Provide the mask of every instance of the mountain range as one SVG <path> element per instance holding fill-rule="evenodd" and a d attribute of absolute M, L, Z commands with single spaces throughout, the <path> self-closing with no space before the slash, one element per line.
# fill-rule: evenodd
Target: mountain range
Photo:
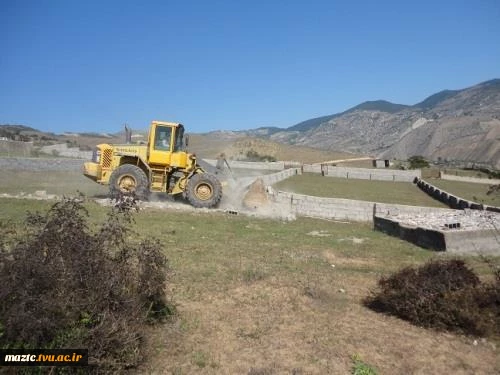
<path fill-rule="evenodd" d="M 350 152 L 388 159 L 406 159 L 411 156 L 421 155 L 430 160 L 457 163 L 476 163 L 500 169 L 500 79 L 494 79 L 460 90 L 443 90 L 414 105 L 395 104 L 384 100 L 368 101 L 340 113 L 310 119 L 284 129 L 273 127 L 263 127 L 250 130 L 234 132 L 216 132 L 218 136 L 233 138 L 241 136 L 259 137 L 286 144 L 307 146 L 324 150 Z"/>
<path fill-rule="evenodd" d="M 384 100 L 368 101 L 340 113 L 310 119 L 286 128 L 264 127 L 241 131 L 218 131 L 194 135 L 192 144 L 196 152 L 206 157 L 214 157 L 222 152 L 231 157 L 237 158 L 251 151 L 279 158 L 293 158 L 304 162 L 327 160 L 322 158 L 342 154 L 366 155 L 379 158 L 405 160 L 414 155 L 421 155 L 429 160 L 461 165 L 474 163 L 500 170 L 500 79 L 493 79 L 470 87 L 458 90 L 443 90 L 414 105 L 395 104 Z M 0 138 L 34 141 L 36 146 L 64 142 L 81 149 L 90 149 L 99 143 L 123 143 L 123 132 L 114 134 L 94 133 L 66 133 L 58 135 L 44 132 L 21 125 L 0 125 Z"/>

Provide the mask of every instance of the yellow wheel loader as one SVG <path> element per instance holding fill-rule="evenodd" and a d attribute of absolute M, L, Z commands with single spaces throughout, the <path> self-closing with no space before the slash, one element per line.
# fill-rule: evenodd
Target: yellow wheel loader
<path fill-rule="evenodd" d="M 197 163 L 196 156 L 187 152 L 187 136 L 184 140 L 184 128 L 183 124 L 158 121 L 153 121 L 150 126 L 147 144 L 131 144 L 131 131 L 126 127 L 126 144 L 99 144 L 93 154 L 92 161 L 84 163 L 84 175 L 100 184 L 109 185 L 111 197 L 116 197 L 122 194 L 133 195 L 142 200 L 147 200 L 151 192 L 161 192 L 175 196 L 182 195 L 193 207 L 208 208 L 217 206 L 222 197 L 222 184 L 214 175 L 208 173 Z"/>

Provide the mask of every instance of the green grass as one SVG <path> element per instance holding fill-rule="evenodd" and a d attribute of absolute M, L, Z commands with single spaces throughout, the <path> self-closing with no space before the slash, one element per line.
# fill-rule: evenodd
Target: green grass
<path fill-rule="evenodd" d="M 463 177 L 468 177 L 483 178 L 488 179 L 488 174 L 478 170 L 474 170 L 454 169 L 442 169 L 441 171 L 446 174 L 458 176 Z"/>
<path fill-rule="evenodd" d="M 272 369 L 279 373 L 313 373 L 349 373 L 352 369 L 351 353 L 362 353 L 365 362 L 357 364 L 361 372 L 369 364 L 383 373 L 418 372 L 423 363 L 418 360 L 432 355 L 447 357 L 446 368 L 451 371 L 487 372 L 493 368 L 487 364 L 496 352 L 479 348 L 472 354 L 462 338 L 451 335 L 437 339 L 434 334 L 395 319 L 371 312 L 359 303 L 382 275 L 387 275 L 405 266 L 418 265 L 436 256 L 433 252 L 423 250 L 409 243 L 373 230 L 371 225 L 358 223 L 345 224 L 306 218 L 290 222 L 229 215 L 218 212 L 188 212 L 148 209 L 135 214 L 134 236 L 160 239 L 172 270 L 168 290 L 178 308 L 180 320 L 171 327 L 152 327 L 150 343 L 155 348 L 139 373 L 153 373 L 159 368 L 168 373 L 197 373 L 202 369 L 207 373 L 249 373 L 250 369 Z M 21 223 L 26 211 L 46 210 L 51 202 L 0 198 L 0 219 Z M 87 202 L 91 223 L 96 224 L 106 219 L 107 208 Z M 438 373 L 443 369 L 432 363 L 427 367 L 428 373 Z M 474 266 L 482 264 L 479 259 L 469 259 Z M 409 349 L 411 345 L 411 355 L 399 355 Z M 325 236 L 313 236 L 315 230 Z"/>
<path fill-rule="evenodd" d="M 500 193 L 494 193 L 490 195 L 486 194 L 489 188 L 488 184 L 471 183 L 467 182 L 436 179 L 429 179 L 428 182 L 433 185 L 442 189 L 450 193 L 465 199 L 488 205 L 496 206 L 500 206 Z"/>
<path fill-rule="evenodd" d="M 149 209 L 135 213 L 134 236 L 160 239 L 172 270 L 167 288 L 179 310 L 179 321 L 172 327 L 152 328 L 150 342 L 154 349 L 140 373 L 155 373 L 159 367 L 169 373 L 249 373 L 250 369 L 271 369 L 278 373 L 349 373 L 352 368 L 351 353 L 361 353 L 365 361 L 382 373 L 422 372 L 420 359 L 434 355 L 447 358 L 446 369 L 437 363 L 426 364 L 427 373 L 453 372 L 488 373 L 493 369 L 489 364 L 497 353 L 481 347 L 472 352 L 462 338 L 451 335 L 437 339 L 433 333 L 367 310 L 360 302 L 376 284 L 379 278 L 407 266 L 419 265 L 438 255 L 374 230 L 371 225 L 359 223 L 338 223 L 303 217 L 291 222 L 230 215 L 218 212 L 191 212 Z M 395 203 L 420 204 L 425 199 L 435 202 L 411 184 L 356 180 L 343 180 L 315 175 L 307 175 L 291 184 L 294 191 L 301 187 L 317 195 L 381 201 L 376 197 L 383 197 Z M 4 171 L 0 184 L 0 193 L 42 190 L 56 194 L 71 194 L 79 190 L 91 195 L 106 194 L 107 189 L 92 182 L 77 172 L 18 172 Z M 45 211 L 52 202 L 32 200 L 0 198 L 0 220 L 21 225 L 27 211 Z M 85 204 L 89 212 L 91 225 L 104 222 L 108 209 L 90 201 Z M 489 269 L 479 258 L 468 258 L 468 262 L 483 276 Z M 412 354 L 400 356 L 407 351 Z"/>
<path fill-rule="evenodd" d="M 422 206 L 439 207 L 445 207 L 445 205 L 433 199 L 419 189 L 413 183 L 405 182 L 379 181 L 355 179 L 347 179 L 331 177 L 326 177 L 316 174 L 306 173 L 306 174 L 294 176 L 288 179 L 275 184 L 275 189 L 301 194 L 312 195 L 322 197 L 330 197 L 361 200 L 384 203 L 389 203 Z"/>
<path fill-rule="evenodd" d="M 109 189 L 98 184 L 85 177 L 81 172 L 73 171 L 21 171 L 3 170 L 0 182 L 0 193 L 17 194 L 21 192 L 29 193 L 33 193 L 38 190 L 44 190 L 49 194 L 55 194 L 59 195 L 66 194 L 70 194 L 74 195 L 79 191 L 89 196 L 102 195 L 106 195 Z"/>

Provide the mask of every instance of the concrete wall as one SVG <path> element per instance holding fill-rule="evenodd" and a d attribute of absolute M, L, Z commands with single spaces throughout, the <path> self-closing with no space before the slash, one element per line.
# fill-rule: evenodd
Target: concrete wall
<path fill-rule="evenodd" d="M 402 170 L 384 169 L 354 168 L 330 166 L 324 166 L 323 169 L 325 176 L 353 179 L 381 180 L 386 181 L 409 182 L 413 181 L 415 177 L 421 178 L 421 170 L 412 170 L 406 171 Z"/>
<path fill-rule="evenodd" d="M 444 232 L 446 245 L 446 251 L 456 253 L 471 253 L 491 254 L 500 255 L 500 233 L 496 230 L 478 230 L 476 231 L 456 231 Z"/>
<path fill-rule="evenodd" d="M 0 153 L 5 154 L 9 156 L 22 156 L 27 157 L 31 156 L 31 153 L 33 149 L 33 142 L 27 142 L 8 140 L 0 140 Z"/>
<path fill-rule="evenodd" d="M 411 182 L 416 177 L 421 178 L 421 170 L 412 170 L 406 171 L 402 170 L 384 169 L 357 168 L 351 167 L 342 167 L 314 164 L 306 164 L 302 167 L 304 172 L 323 174 L 325 176 L 352 179 L 381 180 L 386 181 Z"/>
<path fill-rule="evenodd" d="M 77 148 L 68 148 L 66 143 L 62 144 L 59 144 L 46 146 L 42 147 L 41 152 L 51 155 L 55 152 L 60 156 L 77 158 L 90 160 L 92 156 L 92 151 L 81 151 Z"/>
<path fill-rule="evenodd" d="M 83 163 L 87 160 L 75 159 L 65 159 L 61 158 L 57 159 L 43 158 L 0 158 L 0 170 L 16 170 L 45 171 L 82 171 Z"/>
<path fill-rule="evenodd" d="M 265 170 L 281 170 L 285 169 L 285 162 L 281 161 L 275 162 L 249 162 L 241 161 L 227 160 L 231 168 L 239 169 L 238 168 L 244 169 Z M 207 163 L 215 167 L 217 163 L 217 159 L 202 159 Z"/>
<path fill-rule="evenodd" d="M 498 255 L 500 252 L 500 240 L 498 232 L 494 230 L 458 230 L 442 231 L 406 225 L 390 218 L 384 217 L 374 216 L 374 228 L 387 234 L 398 237 L 415 244 L 421 247 L 437 251 L 445 251 L 453 253 L 469 254 L 473 253 L 490 254 Z"/>
<path fill-rule="evenodd" d="M 380 203 L 365 201 L 336 198 L 327 198 L 310 196 L 286 192 L 278 191 L 272 197 L 276 202 L 289 206 L 292 212 L 299 216 L 308 216 L 320 218 L 351 221 L 372 222 L 374 213 L 378 213 L 386 215 L 411 214 L 421 214 L 441 212 L 442 211 L 449 212 L 449 209 L 444 209 L 428 207 L 422 207 Z"/>
<path fill-rule="evenodd" d="M 286 179 L 294 175 L 295 175 L 301 174 L 301 169 L 299 168 L 290 168 L 284 170 L 280 172 L 275 173 L 261 176 L 262 179 L 265 185 L 271 185 Z"/>
<path fill-rule="evenodd" d="M 383 217 L 375 216 L 374 219 L 374 228 L 389 235 L 395 236 L 424 248 L 439 251 L 446 251 L 445 235 L 441 232 L 417 227 L 412 227 L 398 222 L 398 221 Z"/>
<path fill-rule="evenodd" d="M 500 184 L 500 179 L 477 178 L 475 177 L 465 177 L 452 175 L 441 172 L 440 174 L 440 178 L 444 180 L 460 181 L 464 182 L 479 183 L 492 185 L 495 184 Z"/>
<path fill-rule="evenodd" d="M 318 164 L 304 164 L 302 168 L 304 173 L 316 173 L 321 174 L 322 170 L 322 166 Z"/>
<path fill-rule="evenodd" d="M 473 209 L 486 210 L 496 212 L 500 212 L 500 207 L 489 206 L 481 204 L 456 196 L 421 179 L 417 178 L 414 181 L 420 189 L 435 199 L 440 201 L 444 203 L 450 207 L 454 209 L 463 209 L 468 208 Z"/>

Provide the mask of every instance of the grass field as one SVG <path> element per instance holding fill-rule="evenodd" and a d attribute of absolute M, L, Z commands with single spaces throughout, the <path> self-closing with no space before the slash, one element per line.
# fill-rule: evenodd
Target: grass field
<path fill-rule="evenodd" d="M 452 175 L 463 177 L 487 178 L 488 178 L 488 174 L 478 170 L 450 169 L 441 169 L 441 171 L 447 174 Z"/>
<path fill-rule="evenodd" d="M 427 181 L 431 184 L 457 196 L 480 203 L 495 206 L 500 206 L 500 193 L 487 195 L 489 185 L 485 184 L 471 183 L 459 181 L 455 181 L 436 179 L 430 179 Z"/>
<path fill-rule="evenodd" d="M 168 288 L 179 313 L 175 322 L 150 329 L 148 362 L 132 373 L 206 374 L 349 374 L 353 365 L 352 358 L 355 354 L 382 374 L 418 373 L 423 374 L 493 374 L 499 369 L 497 342 L 480 341 L 474 346 L 474 338 L 422 329 L 395 318 L 375 313 L 362 306 L 361 301 L 375 285 L 379 278 L 405 266 L 420 264 L 437 255 L 395 238 L 373 231 L 370 225 L 352 223 L 346 224 L 303 218 L 290 222 L 226 215 L 222 213 L 186 213 L 151 209 L 137 213 L 135 231 L 142 237 L 157 237 L 162 241 L 172 269 Z M 47 209 L 49 202 L 9 199 L 0 199 L 0 219 L 21 223 L 26 210 Z M 87 205 L 93 223 L 104 221 L 106 209 L 90 201 Z M 478 258 L 470 258 L 469 263 L 483 275 L 487 267 Z"/>
<path fill-rule="evenodd" d="M 149 209 L 135 214 L 137 237 L 156 237 L 161 240 L 172 270 L 168 290 L 180 314 L 173 323 L 151 328 L 147 343 L 149 358 L 141 367 L 131 373 L 203 374 L 346 374 L 351 372 L 355 355 L 384 374 L 418 373 L 491 374 L 500 370 L 498 351 L 499 340 L 488 340 L 422 329 L 396 318 L 375 313 L 363 306 L 361 301 L 375 286 L 378 279 L 405 266 L 421 264 L 439 255 L 375 231 L 368 224 L 340 223 L 304 218 L 290 222 L 229 215 L 217 212 L 189 212 Z M 384 201 L 375 198 L 380 197 L 396 203 L 419 204 L 429 199 L 427 205 L 438 204 L 421 192 L 413 184 L 337 179 L 315 175 L 307 175 L 285 181 L 295 191 L 302 188 L 323 196 L 343 195 L 348 198 Z M 75 172 L 17 172 L 3 171 L 0 193 L 42 190 L 56 194 L 74 194 L 78 189 L 90 196 L 106 195 L 107 190 Z M 31 200 L 0 198 L 0 220 L 21 224 L 26 211 L 46 210 L 51 202 Z M 106 220 L 106 209 L 93 202 L 87 202 L 92 224 Z M 488 267 L 479 258 L 467 258 L 468 263 L 484 276 Z"/>
<path fill-rule="evenodd" d="M 83 176 L 82 172 L 72 171 L 18 171 L 6 170 L 2 172 L 2 177 L 0 180 L 0 193 L 17 194 L 20 192 L 33 193 L 38 190 L 45 190 L 49 194 L 55 194 L 60 195 L 67 194 L 71 194 L 75 195 L 78 190 L 88 196 L 104 195 L 108 193 L 108 188 L 100 185 Z"/>
<path fill-rule="evenodd" d="M 306 173 L 306 174 L 294 176 L 275 185 L 275 189 L 301 194 L 312 195 L 322 197 L 332 197 L 350 199 L 363 200 L 375 202 L 437 207 L 447 207 L 440 202 L 433 199 L 419 189 L 414 184 L 405 182 L 375 181 L 356 179 L 347 179 L 331 177 L 324 177 L 318 174 Z"/>

